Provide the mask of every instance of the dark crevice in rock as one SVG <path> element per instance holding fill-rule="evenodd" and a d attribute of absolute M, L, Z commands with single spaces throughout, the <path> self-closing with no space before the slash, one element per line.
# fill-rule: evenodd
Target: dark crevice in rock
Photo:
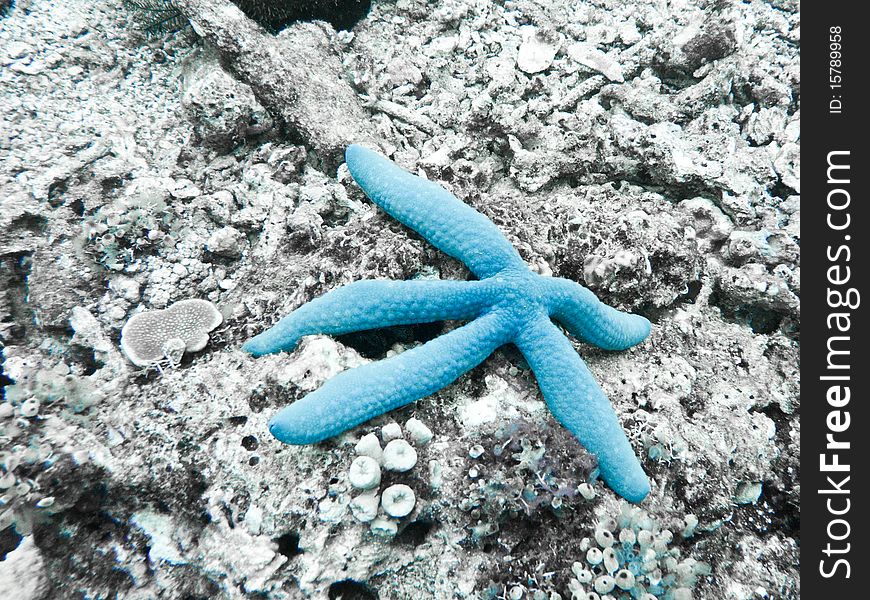
<path fill-rule="evenodd" d="M 379 598 L 377 591 L 366 585 L 351 579 L 347 579 L 331 584 L 328 590 L 328 596 L 329 600 L 376 600 Z"/>
<path fill-rule="evenodd" d="M 34 530 L 34 542 L 41 552 L 48 566 L 47 577 L 55 592 L 47 598 L 64 597 L 61 590 L 68 590 L 86 582 L 90 588 L 121 595 L 134 584 L 130 574 L 115 567 L 116 559 L 113 551 L 105 552 L 114 545 L 123 545 L 129 534 L 129 527 L 123 520 L 113 517 L 107 510 L 112 494 L 103 480 L 105 472 L 89 464 L 78 465 L 68 458 L 63 458 L 43 475 L 41 483 L 46 493 L 65 500 L 73 499 L 68 508 L 37 524 Z"/>
<path fill-rule="evenodd" d="M 11 255 L 0 258 L 0 340 L 6 345 L 25 339 L 28 325 L 34 323 L 34 314 L 27 302 L 27 280 L 32 268 L 32 256 L 29 252 L 24 254 Z"/>
<path fill-rule="evenodd" d="M 9 227 L 9 230 L 22 229 L 31 233 L 40 234 L 44 233 L 48 220 L 47 218 L 41 215 L 35 215 L 27 213 L 13 220 Z"/>
<path fill-rule="evenodd" d="M 66 363 L 78 365 L 81 370 L 80 375 L 85 376 L 91 375 L 99 369 L 104 364 L 100 361 L 97 361 L 93 349 L 83 347 L 76 345 L 69 345 L 65 353 Z M 70 329 L 68 333 L 71 339 L 73 333 Z"/>
<path fill-rule="evenodd" d="M 353 348 L 363 356 L 373 360 L 377 360 L 385 358 L 389 350 L 397 343 L 408 345 L 415 342 L 424 343 L 439 336 L 444 330 L 444 322 L 436 322 L 390 327 L 351 333 L 335 337 L 339 342 Z"/>
<path fill-rule="evenodd" d="M 370 0 L 310 0 L 303 2 L 296 0 L 232 0 L 246 14 L 270 31 L 277 32 L 293 22 L 321 20 L 329 23 L 337 30 L 350 30 L 361 20 L 367 16 L 371 4 Z"/>
<path fill-rule="evenodd" d="M 487 554 L 491 555 L 488 568 L 482 572 L 477 581 L 476 589 L 503 589 L 515 582 L 533 578 L 538 582 L 546 582 L 546 588 L 557 591 L 564 597 L 571 597 L 568 587 L 571 575 L 571 566 L 576 557 L 584 554 L 580 547 L 582 537 L 566 536 L 557 555 L 552 552 L 549 536 L 541 535 L 542 531 L 556 529 L 563 531 L 581 531 L 588 528 L 589 506 L 567 512 L 561 518 L 549 513 L 537 513 L 535 517 L 521 516 L 502 524 L 497 534 L 490 537 L 484 547 L 488 546 Z M 507 556 L 514 557 L 509 562 L 503 559 Z"/>
<path fill-rule="evenodd" d="M 68 190 L 68 179 L 62 179 L 51 182 L 48 187 L 48 202 L 53 208 L 57 208 L 63 204 L 63 197 Z"/>
<path fill-rule="evenodd" d="M 3 390 L 3 396 L 5 399 L 5 388 L 16 383 L 12 379 L 7 376 L 3 368 L 3 363 L 4 362 L 0 361 L 0 386 Z"/>
<path fill-rule="evenodd" d="M 691 181 L 678 182 L 672 181 L 663 181 L 654 174 L 644 168 L 640 168 L 632 173 L 620 173 L 616 172 L 610 175 L 614 178 L 620 178 L 627 183 L 639 187 L 645 191 L 656 193 L 666 198 L 691 198 L 697 196 L 721 196 L 721 189 L 717 186 L 700 178 L 696 178 Z"/>
<path fill-rule="evenodd" d="M 768 188 L 768 191 L 772 197 L 779 198 L 784 200 L 799 193 L 783 183 L 781 177 L 777 179 L 776 183 Z"/>
<path fill-rule="evenodd" d="M 694 280 L 687 283 L 687 291 L 677 297 L 669 304 L 665 306 L 655 306 L 649 303 L 645 303 L 632 312 L 645 317 L 655 324 L 660 324 L 663 318 L 669 313 L 683 304 L 694 304 L 703 287 L 702 281 L 698 280 Z"/>
<path fill-rule="evenodd" d="M 403 529 L 398 534 L 394 539 L 394 543 L 416 547 L 423 543 L 426 539 L 428 535 L 436 525 L 433 520 L 420 519 L 410 523 Z"/>
<path fill-rule="evenodd" d="M 718 284 L 716 284 L 708 299 L 709 305 L 718 308 L 724 319 L 749 326 L 755 334 L 771 334 L 778 330 L 787 315 L 773 309 L 756 304 L 739 304 L 730 302 Z"/>
<path fill-rule="evenodd" d="M 296 386 L 283 386 L 269 377 L 263 384 L 254 389 L 248 399 L 248 405 L 252 412 L 259 413 L 270 407 L 282 407 L 291 404 L 305 395 Z"/>
<path fill-rule="evenodd" d="M 288 532 L 272 540 L 277 544 L 277 549 L 280 554 L 288 558 L 292 558 L 302 553 L 302 549 L 299 547 L 300 537 L 296 532 Z"/>
<path fill-rule="evenodd" d="M 23 538 L 22 536 L 17 533 L 13 527 L 8 527 L 0 532 L 0 561 L 5 560 L 8 553 L 16 549 L 19 545 Z"/>
<path fill-rule="evenodd" d="M 776 404 L 770 404 L 757 410 L 775 422 L 776 446 L 785 450 L 775 459 L 773 471 L 777 475 L 774 480 L 764 482 L 762 498 L 770 505 L 772 511 L 769 515 L 770 522 L 767 533 L 780 533 L 789 537 L 800 538 L 800 515 L 799 498 L 794 490 L 799 489 L 800 475 L 800 459 L 793 451 L 797 451 L 797 446 L 789 433 L 794 427 L 792 421 L 799 419 L 797 414 L 789 415 Z"/>

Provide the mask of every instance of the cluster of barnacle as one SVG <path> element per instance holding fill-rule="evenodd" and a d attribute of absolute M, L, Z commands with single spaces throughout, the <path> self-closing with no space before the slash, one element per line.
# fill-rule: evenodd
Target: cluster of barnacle
<path fill-rule="evenodd" d="M 38 484 L 34 479 L 17 473 L 21 465 L 27 466 L 46 463 L 51 457 L 51 448 L 46 446 L 25 449 L 20 446 L 14 446 L 9 450 L 0 451 L 0 532 L 13 525 L 17 534 L 22 536 L 31 534 L 34 525 L 37 521 L 50 515 L 56 498 L 40 493 Z"/>
<path fill-rule="evenodd" d="M 544 424 L 516 421 L 495 430 L 489 450 L 478 443 L 469 449 L 467 474 L 469 485 L 464 498 L 460 503 L 460 509 L 470 513 L 477 523 L 470 528 L 474 539 L 479 540 L 497 531 L 500 523 L 524 513 L 529 516 L 541 510 L 547 510 L 559 516 L 571 503 L 594 498 L 594 490 L 587 480 L 593 479 L 598 466 L 594 456 L 584 451 L 568 433 Z"/>
<path fill-rule="evenodd" d="M 51 461 L 54 451 L 38 431 L 41 411 L 46 407 L 63 403 L 66 409 L 74 413 L 82 412 L 99 400 L 99 394 L 87 379 L 71 373 L 67 364 L 60 363 L 53 367 L 22 374 L 15 383 L 5 388 L 5 400 L 0 405 L 0 463 L 0 532 L 13 524 L 19 536 L 30 534 L 35 520 L 51 514 L 55 498 L 41 494 L 36 478 Z"/>
<path fill-rule="evenodd" d="M 0 417 L 3 421 L 0 437 L 15 437 L 20 427 L 20 419 L 30 419 L 36 417 L 42 407 L 56 404 L 63 402 L 66 408 L 78 415 L 100 400 L 99 392 L 87 379 L 74 374 L 66 363 L 61 362 L 52 367 L 24 373 L 13 384 L 6 387 L 5 392 L 6 401 L 0 404 Z"/>
<path fill-rule="evenodd" d="M 659 523 L 644 510 L 625 503 L 618 518 L 606 520 L 598 525 L 592 538 L 581 539 L 580 550 L 585 552 L 584 560 L 572 564 L 573 577 L 568 584 L 574 598 L 588 600 L 691 600 L 693 588 L 700 577 L 710 573 L 709 565 L 691 558 L 681 560 L 679 548 L 671 546 L 674 536 L 672 531 L 660 527 Z M 680 534 L 684 539 L 692 536 L 698 523 L 697 517 L 690 514 L 684 518 Z"/>
<path fill-rule="evenodd" d="M 174 217 L 161 195 L 142 192 L 119 198 L 101 208 L 92 216 L 87 219 L 85 226 L 86 239 L 94 246 L 97 261 L 108 269 L 119 271 L 133 263 L 139 255 L 149 251 L 161 244 L 173 246 L 177 228 L 181 225 Z"/>
<path fill-rule="evenodd" d="M 355 448 L 358 455 L 351 464 L 348 473 L 348 478 L 352 487 L 360 492 L 350 502 L 351 513 L 359 522 L 368 523 L 373 533 L 387 537 L 396 536 L 399 521 L 412 513 L 416 504 L 416 495 L 411 487 L 403 483 L 394 483 L 381 491 L 382 468 L 389 472 L 400 473 L 408 472 L 417 464 L 418 456 L 416 448 L 404 438 L 401 426 L 397 423 L 391 423 L 381 428 L 381 438 L 385 443 L 383 449 L 377 435 L 371 432 L 360 439 Z M 405 431 L 416 446 L 425 446 L 433 437 L 431 430 L 420 420 L 411 417 L 405 424 Z"/>

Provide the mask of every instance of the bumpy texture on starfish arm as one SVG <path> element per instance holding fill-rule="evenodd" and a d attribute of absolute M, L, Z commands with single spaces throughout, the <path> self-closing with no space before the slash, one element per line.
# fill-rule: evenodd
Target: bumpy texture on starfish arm
<path fill-rule="evenodd" d="M 436 184 L 410 174 L 379 154 L 355 145 L 348 148 L 345 159 L 352 176 L 373 201 L 438 248 L 466 263 L 481 280 L 465 282 L 454 281 L 358 282 L 333 291 L 293 311 L 272 328 L 248 341 L 243 348 L 255 355 L 293 349 L 302 336 L 317 333 L 337 334 L 394 325 L 449 320 L 466 320 L 471 322 L 397 356 L 341 373 L 310 394 L 279 412 L 270 422 L 270 432 L 281 441 L 294 444 L 312 443 L 332 437 L 369 419 L 436 392 L 486 359 L 497 347 L 510 342 L 516 344 L 528 360 L 551 412 L 598 458 L 602 478 L 621 496 L 638 503 L 649 493 L 649 483 L 620 426 L 616 414 L 580 357 L 550 318 L 560 321 L 573 335 L 606 349 L 622 350 L 642 341 L 650 332 L 650 322 L 640 316 L 623 313 L 601 303 L 590 291 L 572 281 L 533 274 L 493 223 Z"/>
<path fill-rule="evenodd" d="M 623 313 L 599 301 L 591 291 L 575 282 L 560 278 L 546 279 L 547 294 L 550 299 L 549 314 L 563 325 L 575 337 L 606 350 L 625 350 L 641 342 L 649 335 L 651 328 L 650 322 L 643 316 Z"/>
<path fill-rule="evenodd" d="M 517 251 L 491 221 L 435 183 L 409 173 L 388 159 L 361 146 L 351 144 L 346 151 L 346 164 L 354 179 L 372 200 L 400 222 L 417 232 L 434 246 L 466 264 L 475 275 L 483 279 L 510 265 L 526 268 Z"/>
<path fill-rule="evenodd" d="M 258 356 L 282 350 L 292 350 L 302 336 L 321 333 L 337 335 L 374 328 L 449 320 L 468 320 L 477 316 L 488 304 L 488 293 L 479 281 L 437 281 L 430 280 L 410 281 L 371 280 L 355 282 L 334 290 L 300 307 L 282 319 L 274 327 L 244 343 L 243 350 Z"/>
<path fill-rule="evenodd" d="M 345 371 L 327 381 L 323 386 L 282 410 L 269 423 L 270 432 L 280 441 L 292 444 L 310 444 L 327 439 L 384 413 L 436 392 L 485 360 L 495 349 L 509 341 L 501 326 L 498 315 L 491 313 L 417 347 L 408 350 L 390 358 Z"/>
<path fill-rule="evenodd" d="M 650 491 L 649 483 L 623 432 L 610 403 L 585 364 L 568 340 L 548 318 L 541 318 L 529 326 L 515 341 L 534 373 L 547 405 L 558 421 L 576 436 L 587 450 L 598 457 L 601 476 L 616 493 L 633 502 L 641 501 Z"/>

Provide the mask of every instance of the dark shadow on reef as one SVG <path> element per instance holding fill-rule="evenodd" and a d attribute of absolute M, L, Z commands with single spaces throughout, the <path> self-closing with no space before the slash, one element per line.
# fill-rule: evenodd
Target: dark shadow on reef
<path fill-rule="evenodd" d="M 276 32 L 296 21 L 307 21 L 320 20 L 328 22 L 337 30 L 351 30 L 355 24 L 367 15 L 371 4 L 369 0 L 232 0 L 246 14 L 268 30 Z"/>

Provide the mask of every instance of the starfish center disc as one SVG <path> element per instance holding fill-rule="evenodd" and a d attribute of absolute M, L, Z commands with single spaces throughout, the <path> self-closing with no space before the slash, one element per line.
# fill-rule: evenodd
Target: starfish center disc
<path fill-rule="evenodd" d="M 540 276 L 530 271 L 513 270 L 500 273 L 491 278 L 496 304 L 500 310 L 508 313 L 517 324 L 523 322 L 532 317 L 537 316 L 543 309 L 545 303 L 544 290 Z"/>

